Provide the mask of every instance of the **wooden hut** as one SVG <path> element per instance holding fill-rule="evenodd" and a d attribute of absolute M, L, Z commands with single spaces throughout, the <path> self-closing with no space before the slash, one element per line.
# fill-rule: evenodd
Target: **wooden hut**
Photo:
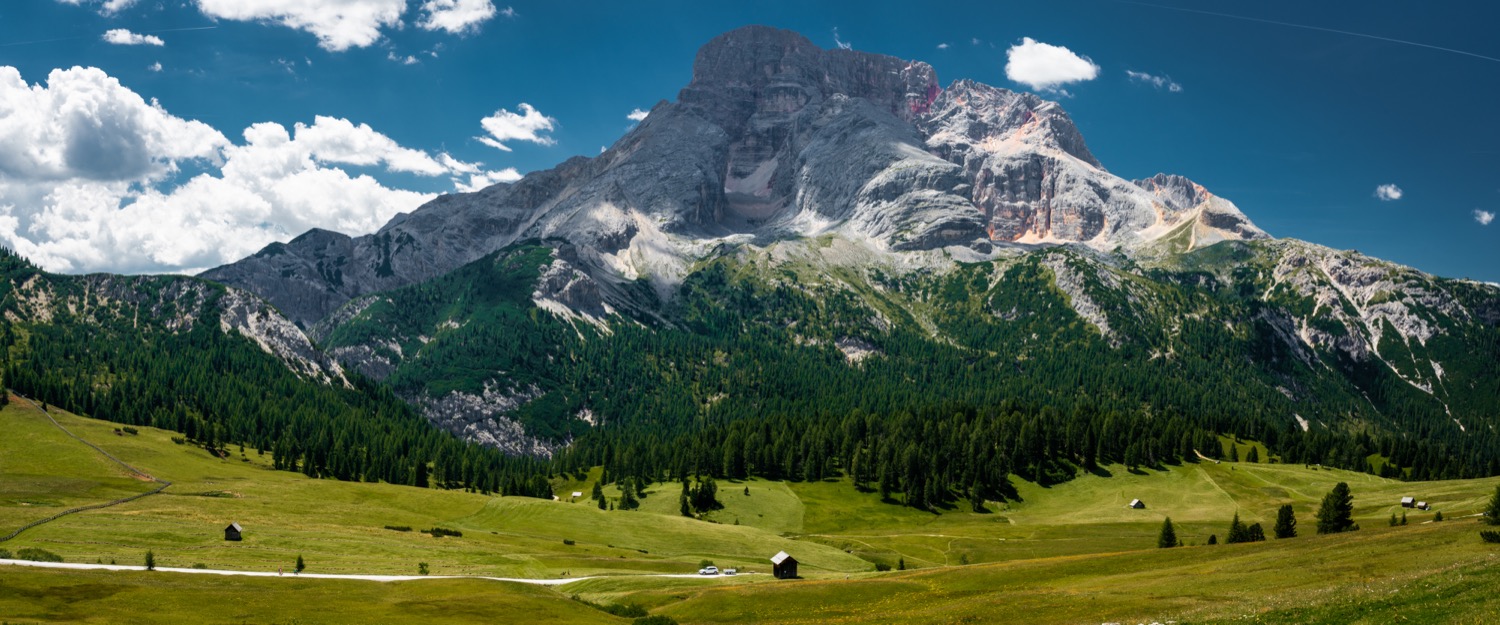
<path fill-rule="evenodd" d="M 224 541 L 235 541 L 237 542 L 242 540 L 242 527 L 236 522 L 231 524 L 224 529 Z"/>
<path fill-rule="evenodd" d="M 794 579 L 798 577 L 798 561 L 794 558 L 782 550 L 770 559 L 773 565 L 773 577 L 780 579 Z"/>
<path fill-rule="evenodd" d="M 1143 501 L 1139 499 L 1133 499 L 1128 505 L 1129 508 L 1136 509 L 1143 509 L 1146 507 Z"/>

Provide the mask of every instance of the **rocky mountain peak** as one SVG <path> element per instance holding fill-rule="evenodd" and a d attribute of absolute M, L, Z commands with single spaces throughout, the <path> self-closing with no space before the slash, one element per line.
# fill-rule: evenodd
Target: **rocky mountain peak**
<path fill-rule="evenodd" d="M 930 136 L 929 142 L 940 145 L 957 139 L 940 135 L 961 135 L 967 142 L 996 144 L 1009 140 L 1023 143 L 1036 148 L 1058 150 L 1102 170 L 1103 166 L 1091 153 L 1075 124 L 1059 104 L 1028 93 L 1020 93 L 961 78 L 941 92 L 918 123 Z"/>

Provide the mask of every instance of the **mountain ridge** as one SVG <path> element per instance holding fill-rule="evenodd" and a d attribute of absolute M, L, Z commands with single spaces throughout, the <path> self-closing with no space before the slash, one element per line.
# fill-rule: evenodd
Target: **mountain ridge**
<path fill-rule="evenodd" d="M 525 238 L 565 238 L 580 247 L 580 264 L 617 308 L 645 308 L 618 284 L 649 275 L 661 300 L 669 299 L 684 273 L 723 243 L 760 242 L 837 233 L 894 252 L 960 247 L 980 256 L 994 255 L 996 246 L 1082 242 L 1100 249 L 1139 247 L 1192 219 L 1207 241 L 1266 236 L 1230 203 L 1204 192 L 1189 206 L 1179 192 L 1168 198 L 1105 172 L 1059 104 L 964 79 L 941 88 L 930 65 L 877 54 L 820 48 L 797 33 L 752 25 L 723 34 L 703 46 L 695 59 L 693 78 L 673 102 L 659 102 L 646 119 L 597 157 L 574 157 L 555 167 L 473 193 L 445 195 L 363 237 L 314 232 L 201 275 L 259 293 L 304 327 L 311 327 L 342 304 L 361 295 L 430 279 Z M 1160 184 L 1197 185 L 1171 178 Z"/>

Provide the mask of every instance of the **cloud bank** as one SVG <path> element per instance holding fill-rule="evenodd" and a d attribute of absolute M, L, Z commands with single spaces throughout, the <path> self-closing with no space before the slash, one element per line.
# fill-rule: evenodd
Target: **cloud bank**
<path fill-rule="evenodd" d="M 119 45 L 141 45 L 164 46 L 164 41 L 158 37 L 151 35 L 145 35 L 134 33 L 126 29 L 112 29 L 105 32 L 101 39 L 109 43 Z"/>
<path fill-rule="evenodd" d="M 479 164 L 405 147 L 367 125 L 320 115 L 310 124 L 257 123 L 245 129 L 237 142 L 202 122 L 178 118 L 95 67 L 52 71 L 44 84 L 28 85 L 13 66 L 0 69 L 0 151 L 0 242 L 50 270 L 68 272 L 106 271 L 132 273 L 192 272 L 238 259 L 276 241 L 284 241 L 315 227 L 355 234 L 373 231 L 399 212 L 412 210 L 433 196 L 387 186 L 359 168 L 430 178 L 447 177 L 462 191 L 520 177 L 514 169 L 487 171 Z"/>
<path fill-rule="evenodd" d="M 500 108 L 494 115 L 481 119 L 481 125 L 488 135 L 474 138 L 487 146 L 508 152 L 512 149 L 503 142 L 510 141 L 521 141 L 551 146 L 555 144 L 555 140 L 544 134 L 553 130 L 556 120 L 543 114 L 525 102 L 519 104 L 519 114 Z"/>

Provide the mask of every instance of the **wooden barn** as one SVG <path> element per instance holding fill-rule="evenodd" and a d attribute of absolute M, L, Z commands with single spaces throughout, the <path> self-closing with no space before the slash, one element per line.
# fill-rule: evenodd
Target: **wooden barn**
<path fill-rule="evenodd" d="M 1133 509 L 1143 509 L 1146 507 L 1143 501 L 1139 499 L 1134 499 L 1126 506 Z"/>
<path fill-rule="evenodd" d="M 1402 497 L 1400 501 L 1401 507 L 1406 508 L 1411 508 L 1415 507 L 1415 501 L 1414 497 L 1406 496 L 1408 497 Z"/>
<path fill-rule="evenodd" d="M 798 561 L 794 558 L 782 550 L 770 559 L 773 565 L 773 577 L 780 579 L 794 579 L 798 577 Z"/>
<path fill-rule="evenodd" d="M 236 522 L 232 523 L 224 529 L 224 541 L 242 541 L 242 527 Z"/>

